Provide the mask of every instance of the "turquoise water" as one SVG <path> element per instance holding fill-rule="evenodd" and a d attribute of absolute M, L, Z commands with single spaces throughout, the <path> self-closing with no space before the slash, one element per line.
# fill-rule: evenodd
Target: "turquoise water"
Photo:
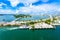
<path fill-rule="evenodd" d="M 21 18 L 15 21 L 23 21 L 32 20 L 30 21 L 34 20 L 37 20 L 49 18 L 47 17 L 49 16 L 45 17 L 47 16 L 42 17 L 39 15 L 35 15 L 29 18 Z"/>
<path fill-rule="evenodd" d="M 5 22 L 9 22 L 15 19 L 17 19 L 12 15 L 14 14 L 2 14 L 4 15 L 0 16 L 0 22 L 5 21 Z M 39 15 L 35 15 L 35 16 L 30 17 L 32 18 L 21 18 L 16 21 L 18 21 L 22 20 L 20 21 L 24 20 L 22 21 L 29 20 L 40 20 L 41 18 L 45 19 L 43 18 L 48 18 L 48 16 L 46 17 L 47 16 L 42 17 Z"/>
<path fill-rule="evenodd" d="M 5 28 L 0 28 L 0 40 L 60 40 L 60 26 L 56 26 L 58 27 L 55 29 L 48 29 L 38 30 L 34 30 L 22 29 L 9 30 L 8 30 Z"/>
<path fill-rule="evenodd" d="M 35 30 L 23 29 L 18 29 L 20 28 L 14 29 L 9 29 L 12 28 L 16 28 L 14 27 L 1 27 L 0 30 L 0 40 L 60 40 L 60 26 L 56 26 L 56 29 L 47 29 L 39 30 Z M 4 21 L 8 22 L 6 21 L 11 21 L 15 19 L 12 15 L 7 15 L 3 16 L 0 16 L 0 21 L 2 21 L 2 19 L 7 19 Z"/>
<path fill-rule="evenodd" d="M 0 22 L 5 21 L 5 22 L 9 22 L 15 19 L 13 15 L 14 14 L 2 14 L 4 15 L 0 15 Z"/>

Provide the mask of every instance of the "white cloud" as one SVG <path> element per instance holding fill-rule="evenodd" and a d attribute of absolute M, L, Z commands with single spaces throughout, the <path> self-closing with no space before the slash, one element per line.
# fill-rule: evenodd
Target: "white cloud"
<path fill-rule="evenodd" d="M 15 14 L 15 11 L 14 10 L 6 9 L 0 9 L 0 14 Z"/>
<path fill-rule="evenodd" d="M 15 12 L 12 10 L 8 9 L 7 5 L 6 4 L 1 2 L 0 5 L 0 14 L 13 14 Z M 6 9 L 3 9 L 2 5 L 3 7 L 3 5 L 6 6 Z"/>
<path fill-rule="evenodd" d="M 40 14 L 44 13 L 45 15 L 45 13 L 49 14 L 53 14 L 57 13 L 57 15 L 60 11 L 60 6 L 59 5 L 49 4 L 41 4 L 43 5 L 35 6 L 33 5 L 25 7 L 20 7 L 20 8 L 16 10 L 6 9 L 0 9 L 0 14 L 16 14 L 14 13 L 23 14 Z"/>
<path fill-rule="evenodd" d="M 22 7 L 17 10 L 16 9 L 16 13 L 21 13 L 34 14 L 41 14 L 41 13 L 54 14 L 56 11 L 57 13 L 60 12 L 60 6 L 55 5 L 51 4 L 42 4 L 44 5 L 34 6 L 33 5 L 29 7 L 30 6 L 26 7 Z"/>
<path fill-rule="evenodd" d="M 22 3 L 26 6 L 35 2 L 40 1 L 38 0 L 7 0 L 10 1 L 12 7 L 13 6 L 14 7 L 18 5 L 16 4 Z"/>
<path fill-rule="evenodd" d="M 13 6 L 14 7 L 15 6 L 21 1 L 18 0 L 7 0 L 10 1 L 12 7 Z"/>

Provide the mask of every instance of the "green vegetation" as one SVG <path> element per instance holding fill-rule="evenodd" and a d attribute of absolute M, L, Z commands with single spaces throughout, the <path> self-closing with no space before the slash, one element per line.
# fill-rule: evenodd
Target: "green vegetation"
<path fill-rule="evenodd" d="M 50 19 L 46 19 L 48 20 L 44 21 L 45 23 L 50 24 L 51 22 L 51 20 Z"/>
<path fill-rule="evenodd" d="M 36 22 L 31 22 L 29 23 L 32 28 L 33 30 L 34 28 L 34 23 Z"/>
<path fill-rule="evenodd" d="M 27 22 L 26 24 L 27 26 L 31 26 L 33 30 L 34 28 L 34 26 L 35 22 Z"/>
<path fill-rule="evenodd" d="M 21 25 L 16 25 L 17 24 L 13 25 L 9 24 L 7 25 L 5 25 L 9 27 L 12 26 L 16 27 L 17 26 L 17 27 Z"/>
<path fill-rule="evenodd" d="M 7 25 L 5 26 L 12 26 L 9 24 Z"/>
<path fill-rule="evenodd" d="M 53 21 L 51 22 L 53 22 L 58 19 L 54 17 L 53 16 Z"/>
<path fill-rule="evenodd" d="M 15 14 L 14 17 L 16 18 L 20 18 L 18 17 L 24 18 L 31 17 L 31 15 L 25 14 Z"/>
<path fill-rule="evenodd" d="M 1 27 L 4 25 L 2 24 L 0 26 Z"/>
<path fill-rule="evenodd" d="M 46 21 L 43 21 L 48 24 L 52 23 L 56 20 L 57 20 L 54 16 L 52 22 L 51 19 L 47 19 Z"/>
<path fill-rule="evenodd" d="M 33 23 L 31 27 L 32 27 L 33 30 L 35 28 Z"/>

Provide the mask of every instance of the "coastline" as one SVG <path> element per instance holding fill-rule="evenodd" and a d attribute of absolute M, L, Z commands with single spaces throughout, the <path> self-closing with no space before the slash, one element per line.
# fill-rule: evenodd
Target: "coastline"
<path fill-rule="evenodd" d="M 25 20 L 25 21 L 24 20 L 23 21 L 15 21 L 18 20 L 19 18 L 17 18 L 14 20 L 10 22 L 0 22 L 0 26 L 19 26 L 19 27 L 22 26 L 21 28 L 26 28 L 26 27 L 23 27 L 23 25 L 29 26 L 27 28 L 29 28 L 29 29 L 33 29 L 36 28 L 36 29 L 40 29 L 40 28 L 42 29 L 42 28 L 55 28 L 54 25 L 57 25 L 58 24 L 59 26 L 60 24 L 57 23 L 57 21 L 58 19 L 55 19 L 53 20 L 53 17 L 47 18 L 47 19 L 42 19 L 42 20 L 41 19 L 40 20 L 32 20 L 32 19 L 31 20 Z M 24 17 L 22 19 L 24 19 L 24 18 L 31 18 L 31 17 L 29 17 L 27 15 L 23 15 Z M 50 21 L 53 21 L 56 22 L 57 24 L 55 24 L 53 22 Z M 58 16 L 54 18 L 58 18 Z M 26 17 L 25 16 L 26 16 Z M 58 21 L 59 22 L 59 21 Z M 30 26 L 30 27 L 29 27 Z"/>

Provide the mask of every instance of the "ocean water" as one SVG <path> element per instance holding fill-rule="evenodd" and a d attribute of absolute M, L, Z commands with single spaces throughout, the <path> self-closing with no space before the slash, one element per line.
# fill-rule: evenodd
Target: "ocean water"
<path fill-rule="evenodd" d="M 14 21 L 12 20 L 17 19 L 12 15 L 14 14 L 0 14 L 0 22 L 4 21 L 7 22 Z M 43 18 L 48 18 L 48 16 L 46 17 L 47 16 L 42 17 L 39 15 L 35 15 L 30 18 L 21 18 L 16 21 L 25 20 L 38 20 L 42 18 L 45 19 Z"/>
<path fill-rule="evenodd" d="M 60 40 L 60 26 L 55 26 L 58 28 L 54 29 L 47 29 L 35 30 L 23 29 L 17 29 L 19 28 L 15 29 L 12 29 L 10 30 L 6 28 L 0 28 L 0 40 Z"/>
<path fill-rule="evenodd" d="M 14 14 L 0 14 L 0 22 L 5 21 L 5 22 L 9 22 L 15 19 L 16 18 L 12 15 Z"/>
<path fill-rule="evenodd" d="M 0 27 L 0 40 L 60 40 L 60 26 L 56 26 L 56 29 L 40 29 L 40 30 L 19 29 L 18 27 Z M 3 18 L 6 18 L 6 20 L 5 21 L 11 21 L 15 19 L 13 16 L 10 15 L 8 19 L 8 16 L 4 16 Z M 0 17 L 0 19 L 3 19 Z M 2 20 L 1 21 L 2 21 Z"/>

